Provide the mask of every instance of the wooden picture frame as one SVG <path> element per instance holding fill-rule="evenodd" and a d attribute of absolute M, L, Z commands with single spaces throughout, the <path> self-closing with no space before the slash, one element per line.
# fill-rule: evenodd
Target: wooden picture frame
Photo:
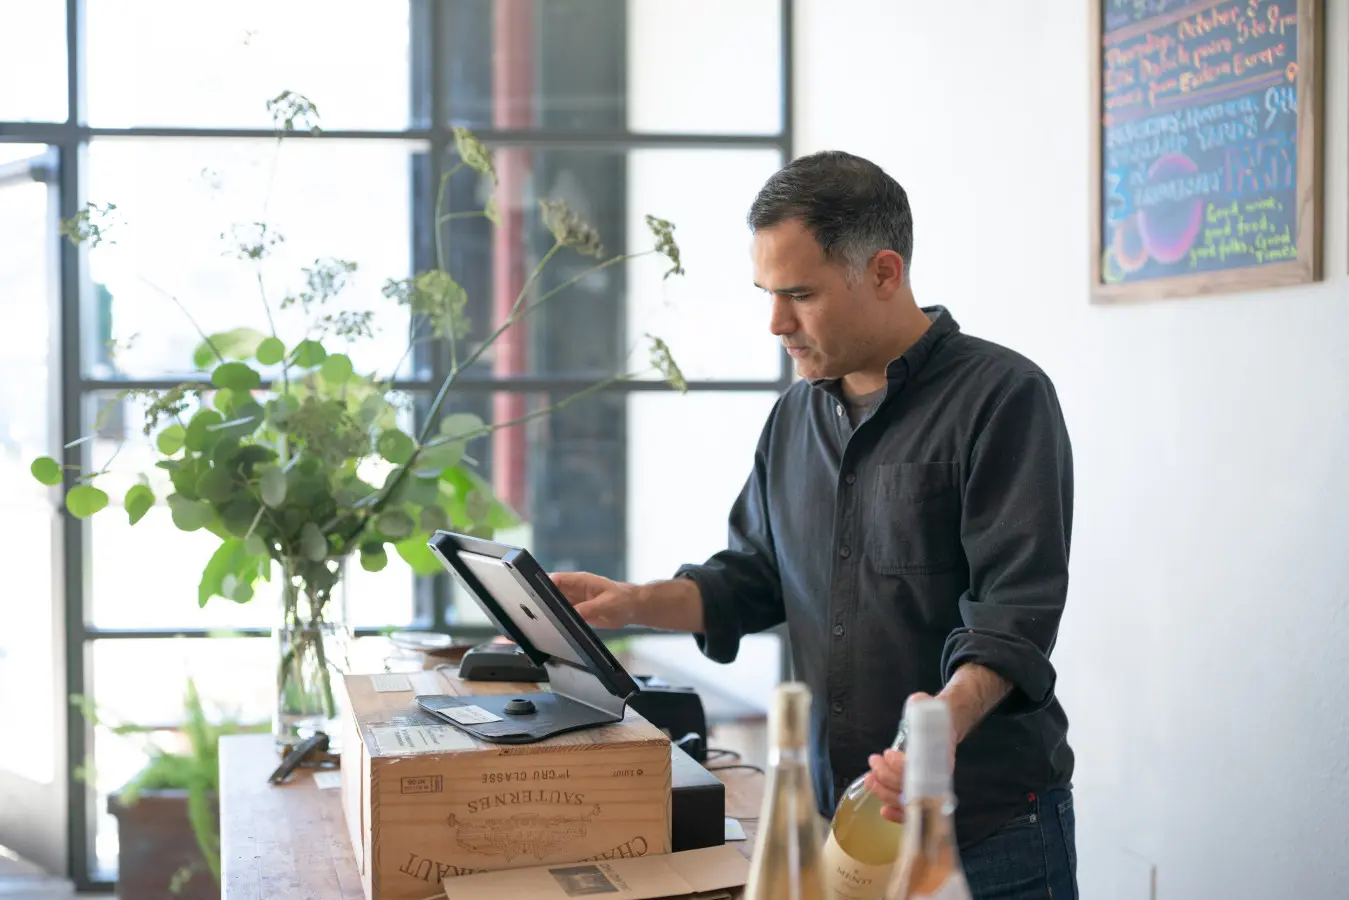
<path fill-rule="evenodd" d="M 1324 4 L 1322 0 L 1090 0 L 1091 69 L 1091 302 L 1102 304 L 1209 295 L 1302 284 L 1322 279 Z M 1288 30 L 1287 11 L 1296 6 L 1296 70 L 1278 58 L 1280 36 Z M 1106 31 L 1108 12 L 1162 10 L 1138 22 Z M 1296 122 L 1295 140 L 1282 131 L 1266 134 L 1273 122 Z M 1107 120 L 1122 151 L 1107 160 Z M 1211 165 L 1205 172 L 1183 152 L 1192 145 Z M 1117 220 L 1107 235 L 1106 194 L 1109 189 Z M 1171 112 L 1182 130 L 1157 135 Z M 1289 145 L 1296 149 L 1296 162 L 1279 169 L 1276 157 L 1286 163 Z M 1216 153 L 1232 153 L 1226 166 L 1212 167 Z M 1285 254 L 1295 247 L 1295 259 L 1270 262 L 1267 257 Z M 1137 139 L 1121 130 L 1138 121 Z M 1187 192 L 1180 200 L 1158 199 L 1168 193 Z M 1267 186 L 1253 194 L 1246 190 L 1263 179 Z M 1247 261 L 1227 269 L 1229 255 Z M 1147 219 L 1147 201 L 1152 201 L 1156 221 Z M 1107 85 L 1106 61 L 1115 66 Z M 1163 162 L 1173 168 L 1158 174 Z"/>

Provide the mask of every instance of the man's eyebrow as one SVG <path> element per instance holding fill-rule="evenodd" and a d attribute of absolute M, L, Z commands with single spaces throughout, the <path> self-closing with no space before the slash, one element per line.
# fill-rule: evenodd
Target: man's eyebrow
<path fill-rule="evenodd" d="M 759 289 L 776 294 L 794 294 L 807 293 L 812 289 L 808 286 L 800 285 L 789 286 L 770 289 L 765 288 L 757 282 L 754 282 L 754 286 Z"/>

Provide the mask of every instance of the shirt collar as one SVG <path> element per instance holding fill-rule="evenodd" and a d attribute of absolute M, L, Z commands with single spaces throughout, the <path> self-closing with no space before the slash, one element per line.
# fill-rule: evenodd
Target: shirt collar
<path fill-rule="evenodd" d="M 959 330 L 959 325 L 949 311 L 943 306 L 937 305 L 929 307 L 922 307 L 922 311 L 931 319 L 931 324 L 921 337 L 902 354 L 888 363 L 886 370 L 887 388 L 892 390 L 900 386 L 907 377 L 917 373 L 946 338 Z M 841 390 L 841 379 L 812 379 L 809 383 L 835 393 Z"/>

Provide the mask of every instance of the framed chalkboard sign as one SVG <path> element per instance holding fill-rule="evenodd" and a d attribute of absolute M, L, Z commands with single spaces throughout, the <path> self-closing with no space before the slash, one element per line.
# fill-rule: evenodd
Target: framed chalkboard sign
<path fill-rule="evenodd" d="M 1322 40 L 1323 2 L 1311 0 L 1088 0 L 1093 10 L 1093 295 L 1094 302 L 1144 300 L 1228 292 L 1309 282 L 1320 278 Z"/>

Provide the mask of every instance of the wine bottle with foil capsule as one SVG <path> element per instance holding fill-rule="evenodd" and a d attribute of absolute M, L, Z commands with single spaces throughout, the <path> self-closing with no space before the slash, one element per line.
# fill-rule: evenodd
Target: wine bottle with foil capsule
<path fill-rule="evenodd" d="M 776 688 L 769 714 L 770 746 L 764 793 L 744 896 L 745 900 L 828 900 L 823 862 L 824 829 L 810 772 L 808 746 L 811 692 L 805 684 L 787 681 Z"/>
<path fill-rule="evenodd" d="M 899 857 L 890 886 L 886 893 L 888 900 L 972 900 L 959 856 L 953 818 L 956 802 L 952 787 L 954 754 L 950 711 L 944 700 L 934 699 L 911 699 L 906 708 L 907 730 L 904 778 L 904 827 Z"/>

